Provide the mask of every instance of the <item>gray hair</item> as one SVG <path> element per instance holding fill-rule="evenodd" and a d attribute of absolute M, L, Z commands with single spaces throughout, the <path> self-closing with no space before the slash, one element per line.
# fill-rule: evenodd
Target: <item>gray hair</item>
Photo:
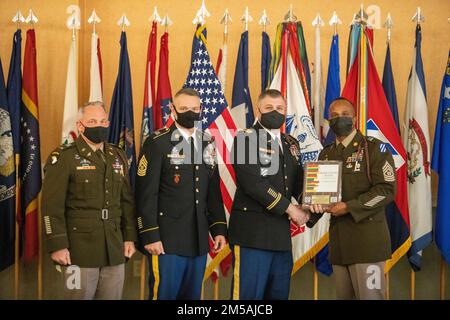
<path fill-rule="evenodd" d="M 77 119 L 80 120 L 83 118 L 85 108 L 89 106 L 98 106 L 102 107 L 105 112 L 106 112 L 106 108 L 104 103 L 101 101 L 89 101 L 82 105 L 78 110 L 78 115 Z"/>

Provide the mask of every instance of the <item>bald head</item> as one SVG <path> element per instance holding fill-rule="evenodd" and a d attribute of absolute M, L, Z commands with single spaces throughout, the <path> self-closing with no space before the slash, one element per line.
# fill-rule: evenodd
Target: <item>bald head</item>
<path fill-rule="evenodd" d="M 337 98 L 330 104 L 329 111 L 329 119 L 343 116 L 348 117 L 352 117 L 353 119 L 356 115 L 355 113 L 355 109 L 352 103 L 348 100 L 344 98 Z"/>

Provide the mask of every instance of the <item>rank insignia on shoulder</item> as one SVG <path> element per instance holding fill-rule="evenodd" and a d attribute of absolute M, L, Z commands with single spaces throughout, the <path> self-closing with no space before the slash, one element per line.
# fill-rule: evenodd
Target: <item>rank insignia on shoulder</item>
<path fill-rule="evenodd" d="M 143 155 L 139 162 L 137 173 L 138 176 L 142 177 L 146 175 L 147 171 L 148 161 L 146 159 L 145 155 Z"/>
<path fill-rule="evenodd" d="M 164 128 L 157 130 L 154 134 L 153 140 L 154 139 L 155 139 L 159 137 L 168 132 L 169 132 L 169 128 Z"/>

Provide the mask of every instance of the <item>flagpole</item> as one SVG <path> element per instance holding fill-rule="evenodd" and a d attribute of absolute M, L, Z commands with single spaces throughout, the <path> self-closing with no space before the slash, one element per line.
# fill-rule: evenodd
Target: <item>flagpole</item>
<path fill-rule="evenodd" d="M 313 260 L 314 265 L 313 278 L 313 299 L 317 301 L 318 299 L 318 274 L 316 266 L 316 257 L 314 257 Z"/>
<path fill-rule="evenodd" d="M 386 273 L 385 274 L 385 287 L 386 285 L 385 298 L 386 300 L 390 300 L 390 279 L 389 272 L 388 272 Z"/>
<path fill-rule="evenodd" d="M 140 271 L 140 300 L 144 300 L 145 299 L 145 295 L 146 265 L 146 255 L 143 255 L 142 257 Z M 152 15 L 148 20 L 152 25 L 155 21 L 157 23 L 161 23 L 162 21 L 161 17 L 159 15 L 157 8 L 157 6 L 154 6 L 154 9 Z M 153 97 L 149 97 L 149 101 L 151 99 L 153 104 L 155 102 L 153 98 Z M 152 80 L 150 76 L 149 79 L 150 85 L 152 81 Z M 144 141 L 141 141 L 141 148 L 144 142 Z M 152 91 L 152 96 L 155 94 Z"/>
<path fill-rule="evenodd" d="M 145 292 L 145 279 L 146 261 L 146 256 L 144 255 L 143 254 L 141 262 L 140 279 L 140 300 L 144 300 Z"/>
<path fill-rule="evenodd" d="M 445 300 L 445 288 L 446 278 L 445 271 L 446 265 L 445 261 L 442 255 L 441 254 L 440 272 L 440 300 Z"/>
<path fill-rule="evenodd" d="M 202 283 L 201 291 L 201 295 L 200 300 L 203 301 L 204 299 L 204 280 Z"/>
<path fill-rule="evenodd" d="M 18 214 L 20 210 L 20 185 L 19 173 L 20 155 L 16 153 L 15 158 L 16 186 L 15 190 L 16 194 L 15 203 L 16 207 L 15 226 L 15 254 L 14 277 L 14 296 L 15 300 L 19 300 L 20 290 L 19 282 L 20 280 L 20 227 L 18 221 Z M 21 23 L 25 22 L 25 19 L 20 10 L 19 9 L 14 17 L 13 16 L 12 22 L 16 24 L 17 30 L 21 29 Z"/>
<path fill-rule="evenodd" d="M 414 16 L 413 16 L 411 20 L 415 22 L 418 26 L 424 21 L 424 18 L 421 12 L 421 8 L 419 7 L 418 7 L 416 12 Z M 411 300 L 415 300 L 415 272 L 412 268 L 411 271 Z"/>
<path fill-rule="evenodd" d="M 38 300 L 42 300 L 43 296 L 43 271 L 42 238 L 42 224 L 41 201 L 41 193 L 39 193 L 37 201 L 38 201 L 37 205 L 38 209 L 38 267 L 37 265 L 38 271 L 38 287 L 37 285 Z M 25 20 L 26 23 L 30 25 L 30 29 L 34 29 L 34 25 L 39 21 L 35 15 L 32 9 L 30 8 L 28 17 Z"/>
<path fill-rule="evenodd" d="M 219 283 L 220 279 L 218 276 L 216 280 L 214 283 L 214 300 L 219 300 Z"/>
<path fill-rule="evenodd" d="M 393 21 L 391 17 L 390 13 L 388 13 L 387 18 L 383 26 L 387 29 L 387 39 L 386 41 L 388 47 L 390 45 L 391 35 L 391 31 L 393 27 Z M 385 296 L 386 300 L 389 300 L 390 298 L 390 271 L 387 271 L 385 275 L 386 285 L 386 289 Z"/>
<path fill-rule="evenodd" d="M 20 273 L 20 256 L 19 252 L 20 248 L 20 230 L 18 220 L 18 215 L 20 207 L 19 194 L 20 196 L 20 188 L 19 183 L 20 185 L 19 174 L 19 164 L 20 158 L 19 154 L 15 154 L 16 162 L 16 166 L 15 170 L 16 174 L 16 186 L 15 190 L 16 194 L 15 202 L 16 206 L 15 227 L 15 254 L 14 277 L 14 295 L 15 301 L 19 299 L 19 283 L 20 277 L 19 279 Z"/>

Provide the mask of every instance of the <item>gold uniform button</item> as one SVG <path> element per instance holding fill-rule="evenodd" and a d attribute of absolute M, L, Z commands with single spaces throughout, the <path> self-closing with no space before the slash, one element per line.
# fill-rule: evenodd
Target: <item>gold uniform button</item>
<path fill-rule="evenodd" d="M 195 181 L 199 181 L 199 178 L 197 177 L 196 176 Z"/>
<path fill-rule="evenodd" d="M 109 192 L 108 190 L 105 191 L 107 195 Z"/>
<path fill-rule="evenodd" d="M 196 189 L 197 194 L 199 191 L 199 189 Z"/>
<path fill-rule="evenodd" d="M 198 202 L 200 201 L 196 200 L 196 204 L 200 203 Z"/>
<path fill-rule="evenodd" d="M 88 183 L 90 181 L 87 179 L 86 178 L 85 183 Z"/>
<path fill-rule="evenodd" d="M 73 230 L 76 231 L 78 229 L 75 227 L 73 227 Z"/>
<path fill-rule="evenodd" d="M 286 191 L 288 191 L 288 187 L 286 187 Z"/>
<path fill-rule="evenodd" d="M 289 177 L 285 176 L 285 180 L 286 179 Z"/>
<path fill-rule="evenodd" d="M 245 207 L 244 206 L 243 211 L 247 211 L 247 208 Z"/>
<path fill-rule="evenodd" d="M 199 166 L 197 164 L 195 168 L 197 170 L 199 170 Z"/>
<path fill-rule="evenodd" d="M 162 216 L 163 216 L 163 212 L 160 212 L 159 215 Z"/>
<path fill-rule="evenodd" d="M 105 182 L 108 182 L 108 178 L 107 179 L 106 177 Z"/>
<path fill-rule="evenodd" d="M 175 169 L 179 169 L 179 167 L 177 166 L 175 166 Z"/>

